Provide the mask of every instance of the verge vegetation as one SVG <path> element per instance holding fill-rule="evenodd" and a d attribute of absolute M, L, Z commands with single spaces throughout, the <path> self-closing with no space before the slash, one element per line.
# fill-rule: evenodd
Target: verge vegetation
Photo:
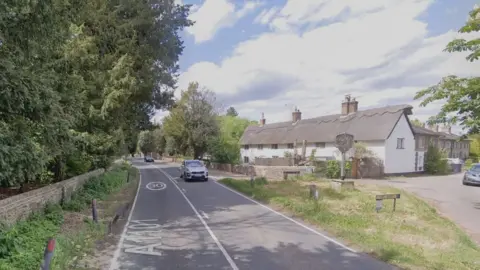
<path fill-rule="evenodd" d="M 42 212 L 32 214 L 27 220 L 19 222 L 12 226 L 2 225 L 0 232 L 0 270 L 27 269 L 38 269 L 41 263 L 46 242 L 49 237 L 55 238 L 57 242 L 52 262 L 51 269 L 72 269 L 82 257 L 88 256 L 94 245 L 104 237 L 109 220 L 102 220 L 103 215 L 99 212 L 99 223 L 92 222 L 90 206 L 92 199 L 99 199 L 99 204 L 109 196 L 131 186 L 136 186 L 138 179 L 138 170 L 128 165 L 117 165 L 101 176 L 89 179 L 85 184 L 82 189 L 73 195 L 71 200 L 62 205 L 58 204 L 48 204 Z M 130 180 L 127 186 L 127 173 Z"/>
<path fill-rule="evenodd" d="M 257 179 L 253 188 L 248 180 L 238 180 L 226 178 L 219 181 L 224 184 L 255 199 L 292 214 L 322 228 L 351 245 L 382 260 L 406 269 L 480 269 L 480 248 L 459 228 L 452 222 L 442 217 L 428 204 L 410 193 L 393 188 L 374 185 L 358 185 L 355 190 L 338 192 L 330 187 L 330 182 L 316 179 L 312 175 L 308 175 L 295 180 L 270 182 L 263 178 Z M 395 213 L 393 210 L 393 202 L 388 200 L 383 201 L 384 208 L 378 214 L 375 210 L 375 194 L 400 193 L 402 197 L 397 201 Z M 317 201 L 309 198 L 308 184 L 316 184 L 321 198 Z"/>

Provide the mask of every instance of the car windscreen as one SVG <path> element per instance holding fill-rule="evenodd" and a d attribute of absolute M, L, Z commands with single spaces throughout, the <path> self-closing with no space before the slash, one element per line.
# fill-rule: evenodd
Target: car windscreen
<path fill-rule="evenodd" d="M 199 161 L 189 161 L 185 164 L 189 167 L 203 167 L 203 164 Z"/>
<path fill-rule="evenodd" d="M 470 170 L 474 172 L 480 172 L 480 165 L 473 165 L 471 169 Z"/>

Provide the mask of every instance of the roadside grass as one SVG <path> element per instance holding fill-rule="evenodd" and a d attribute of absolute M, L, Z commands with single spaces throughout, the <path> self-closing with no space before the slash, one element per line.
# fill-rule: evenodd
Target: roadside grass
<path fill-rule="evenodd" d="M 89 207 L 93 198 L 100 200 L 107 198 L 109 194 L 117 193 L 126 183 L 127 170 L 129 171 L 133 180 L 138 174 L 137 169 L 123 165 L 117 165 L 103 175 L 88 180 L 82 189 L 77 192 L 69 201 L 62 206 L 58 204 L 48 204 L 43 213 L 34 213 L 26 221 L 21 221 L 12 226 L 3 226 L 0 230 L 0 270 L 29 269 L 38 269 L 42 260 L 47 239 L 51 237 L 56 238 L 56 246 L 50 269 L 76 269 L 71 265 L 82 257 L 88 256 L 88 252 L 92 249 L 96 241 L 100 239 L 105 235 L 106 223 L 100 220 L 98 224 L 92 222 Z"/>
<path fill-rule="evenodd" d="M 407 192 L 389 187 L 373 185 L 357 185 L 355 190 L 338 192 L 330 187 L 330 182 L 308 176 L 285 181 L 267 181 L 261 178 L 252 188 L 249 180 L 239 180 L 227 178 L 218 181 L 257 200 L 269 204 L 275 208 L 294 214 L 334 235 L 350 245 L 377 258 L 405 269 L 430 269 L 434 270 L 445 269 L 480 269 L 480 248 L 457 226 L 452 222 L 440 216 L 435 209 L 422 200 Z M 395 213 L 393 210 L 393 201 L 384 199 L 383 208 L 378 214 L 375 210 L 375 194 L 400 193 L 402 197 L 397 201 Z M 321 198 L 317 202 L 309 198 L 308 184 L 316 184 Z"/>

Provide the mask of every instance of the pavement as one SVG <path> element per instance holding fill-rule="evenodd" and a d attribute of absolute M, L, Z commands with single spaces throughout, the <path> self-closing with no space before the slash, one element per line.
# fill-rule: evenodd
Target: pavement
<path fill-rule="evenodd" d="M 480 245 L 480 187 L 476 186 L 464 186 L 462 183 L 463 173 L 443 176 L 431 176 L 406 178 L 396 178 L 389 180 L 370 180 L 364 179 L 355 181 L 359 183 L 389 185 L 409 191 L 430 202 L 438 209 L 441 214 L 450 219 L 467 231 L 474 241 Z"/>
<path fill-rule="evenodd" d="M 185 182 L 178 178 L 179 172 L 177 165 L 167 164 L 147 164 L 138 159 L 132 163 L 140 169 L 141 179 L 137 195 L 111 264 L 110 269 L 204 269 L 221 270 L 225 269 L 282 270 L 336 269 L 334 270 L 353 269 L 358 270 L 397 269 L 365 254 L 357 252 L 323 233 L 310 228 L 298 221 L 284 215 L 254 201 L 226 187 L 212 179 L 207 182 Z"/>

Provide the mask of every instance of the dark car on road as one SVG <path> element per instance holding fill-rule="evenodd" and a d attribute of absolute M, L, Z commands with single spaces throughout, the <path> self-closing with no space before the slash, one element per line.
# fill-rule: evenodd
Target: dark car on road
<path fill-rule="evenodd" d="M 184 162 L 183 160 L 181 167 L 180 166 L 181 176 L 179 176 L 185 180 L 185 181 L 194 180 L 199 180 L 208 181 L 208 170 L 202 162 L 198 160 L 185 160 Z"/>
<path fill-rule="evenodd" d="M 145 156 L 144 161 L 147 162 L 154 162 L 154 159 L 150 156 Z"/>
<path fill-rule="evenodd" d="M 468 184 L 475 185 L 480 185 L 480 163 L 476 163 L 478 164 L 473 164 L 471 168 L 465 172 L 463 180 L 463 184 L 466 185 L 470 185 Z"/>

